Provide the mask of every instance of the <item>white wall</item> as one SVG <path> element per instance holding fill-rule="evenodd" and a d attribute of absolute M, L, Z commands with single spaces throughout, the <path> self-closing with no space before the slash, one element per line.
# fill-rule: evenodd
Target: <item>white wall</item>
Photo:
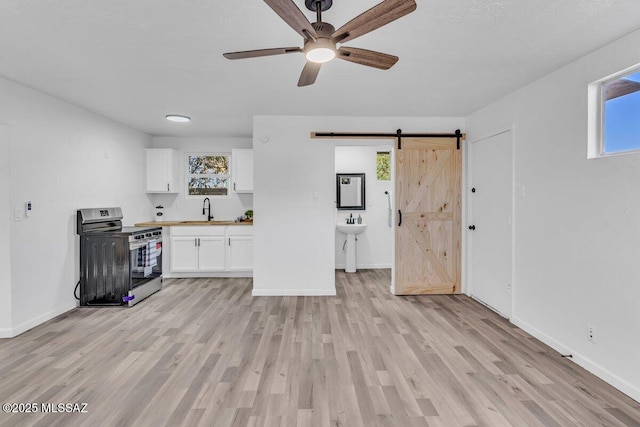
<path fill-rule="evenodd" d="M 335 294 L 335 147 L 339 145 L 358 145 L 357 140 L 339 141 L 309 138 L 312 131 L 393 132 L 399 128 L 406 132 L 451 132 L 458 128 L 463 129 L 464 120 L 460 118 L 332 117 L 281 116 L 255 116 L 254 121 L 254 176 L 255 182 L 254 205 L 255 210 L 254 231 L 254 295 L 330 295 Z"/>
<path fill-rule="evenodd" d="M 11 176 L 9 128 L 0 124 L 0 297 L 0 337 L 7 336 L 11 333 L 12 329 L 11 279 L 10 222 L 10 182 Z"/>
<path fill-rule="evenodd" d="M 206 215 L 202 215 L 202 209 L 204 197 L 190 198 L 185 198 L 186 188 L 185 190 L 186 158 L 187 153 L 214 153 L 231 154 L 231 149 L 246 148 L 252 148 L 252 139 L 232 137 L 225 138 L 165 137 L 153 137 L 153 148 L 172 148 L 180 151 L 180 179 L 179 186 L 181 190 L 179 194 L 157 194 L 151 196 L 156 207 L 160 203 L 164 208 L 164 220 L 206 220 Z M 244 214 L 245 211 L 253 208 L 253 194 L 239 194 L 231 192 L 229 196 L 221 198 L 210 196 L 211 204 L 211 212 L 216 220 L 225 220 L 234 219 Z M 149 221 L 153 218 L 154 211 L 149 211 Z"/>
<path fill-rule="evenodd" d="M 20 333 L 76 306 L 73 291 L 79 277 L 79 242 L 75 228 L 75 213 L 79 207 L 121 206 L 125 216 L 123 222 L 129 224 L 146 219 L 151 206 L 150 199 L 144 194 L 145 168 L 144 148 L 152 144 L 149 136 L 52 97 L 4 79 L 0 78 L 0 120 L 9 127 L 10 140 L 9 159 L 11 167 L 10 177 L 9 214 L 3 208 L 2 220 L 10 224 L 12 322 L 8 333 L 5 329 L 2 337 Z M 23 208 L 26 201 L 31 201 L 34 209 L 32 216 L 21 221 L 13 221 L 14 208 Z"/>
<path fill-rule="evenodd" d="M 515 252 L 513 298 L 513 322 L 563 353 L 573 353 L 573 360 L 640 401 L 640 267 L 638 246 L 640 241 L 640 153 L 587 160 L 587 84 L 640 62 L 640 30 L 558 70 L 466 118 L 468 140 L 473 140 L 514 125 L 515 183 L 517 188 L 524 186 L 525 198 L 517 197 L 515 205 Z M 586 336 L 587 324 L 596 328 L 596 343 L 588 342 Z"/>
<path fill-rule="evenodd" d="M 345 222 L 345 218 L 352 214 L 357 218 L 360 214 L 368 227 L 365 232 L 357 236 L 356 262 L 357 268 L 392 268 L 393 228 L 388 226 L 388 205 L 385 191 L 392 191 L 392 181 L 378 181 L 377 176 L 377 151 L 393 151 L 393 140 L 390 140 L 388 145 L 384 146 L 379 145 L 381 141 L 371 141 L 370 144 L 378 144 L 373 146 L 340 146 L 335 148 L 335 173 L 365 173 L 365 189 L 366 211 L 336 210 L 336 222 Z M 344 269 L 346 261 L 343 249 L 346 235 L 336 230 L 335 249 L 336 256 L 335 263 L 336 268 Z"/>

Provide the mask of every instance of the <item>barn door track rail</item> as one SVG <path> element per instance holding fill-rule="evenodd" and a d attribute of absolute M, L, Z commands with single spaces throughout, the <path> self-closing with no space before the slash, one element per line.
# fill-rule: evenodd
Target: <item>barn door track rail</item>
<path fill-rule="evenodd" d="M 347 139 L 384 139 L 397 138 L 398 149 L 402 149 L 402 138 L 456 138 L 457 142 L 457 149 L 459 150 L 461 146 L 461 140 L 465 138 L 465 135 L 458 129 L 452 133 L 402 133 L 402 129 L 398 129 L 395 133 L 377 133 L 341 132 L 311 132 L 311 139 L 330 139 L 334 138 Z"/>

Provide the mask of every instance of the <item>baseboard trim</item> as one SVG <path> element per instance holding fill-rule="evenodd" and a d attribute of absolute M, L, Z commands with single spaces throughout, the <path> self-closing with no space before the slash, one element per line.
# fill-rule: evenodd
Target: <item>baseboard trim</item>
<path fill-rule="evenodd" d="M 392 264 L 365 264 L 363 265 L 357 264 L 357 269 L 388 269 L 392 268 Z M 343 270 L 347 267 L 346 266 L 345 264 L 336 264 L 335 267 L 336 270 Z"/>
<path fill-rule="evenodd" d="M 252 296 L 336 296 L 336 289 L 295 289 L 291 290 L 287 289 L 271 289 L 267 290 L 255 289 L 252 292 Z"/>
<path fill-rule="evenodd" d="M 253 271 L 238 271 L 236 272 L 176 272 L 163 274 L 163 278 L 169 279 L 186 278 L 248 278 L 253 277 Z"/>
<path fill-rule="evenodd" d="M 640 389 L 586 357 L 574 351 L 548 335 L 515 316 L 510 319 L 512 323 L 539 340 L 548 345 L 561 354 L 570 354 L 573 356 L 568 359 L 580 366 L 638 402 L 640 402 Z"/>
<path fill-rule="evenodd" d="M 17 336 L 58 316 L 76 308 L 78 306 L 76 302 L 72 303 L 66 304 L 30 320 L 26 321 L 12 329 L 4 329 L 0 330 L 0 338 L 12 338 Z"/>

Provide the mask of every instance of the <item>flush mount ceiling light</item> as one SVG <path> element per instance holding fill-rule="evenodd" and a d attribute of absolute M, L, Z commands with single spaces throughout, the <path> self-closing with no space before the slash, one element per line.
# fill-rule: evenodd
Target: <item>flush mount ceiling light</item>
<path fill-rule="evenodd" d="M 192 119 L 188 116 L 171 114 L 170 115 L 166 115 L 166 119 L 173 122 L 179 122 L 181 123 L 188 122 Z"/>
<path fill-rule="evenodd" d="M 342 46 L 338 48 L 337 44 L 349 41 L 381 27 L 393 21 L 414 11 L 417 7 L 415 0 L 385 0 L 350 21 L 337 30 L 330 24 L 322 21 L 322 12 L 328 10 L 332 5 L 332 0 L 305 0 L 306 8 L 316 13 L 317 21 L 311 24 L 304 14 L 296 5 L 293 0 L 264 0 L 289 26 L 304 38 L 304 48 L 294 47 L 264 49 L 225 53 L 224 57 L 231 60 L 294 53 L 304 53 L 307 61 L 298 82 L 298 86 L 306 86 L 314 83 L 320 70 L 322 64 L 337 58 L 367 66 L 385 70 L 390 68 L 398 61 L 399 57 L 369 50 Z"/>

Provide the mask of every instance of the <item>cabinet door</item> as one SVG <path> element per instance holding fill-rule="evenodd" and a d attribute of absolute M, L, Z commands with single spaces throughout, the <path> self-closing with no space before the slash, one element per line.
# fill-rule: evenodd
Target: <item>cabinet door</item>
<path fill-rule="evenodd" d="M 224 271 L 225 267 L 225 240 L 224 236 L 206 236 L 204 237 L 199 237 L 199 271 Z"/>
<path fill-rule="evenodd" d="M 253 236 L 230 236 L 228 239 L 228 244 L 227 271 L 249 271 L 253 269 Z"/>
<path fill-rule="evenodd" d="M 236 193 L 253 193 L 253 149 L 237 149 L 232 151 L 232 166 L 233 188 Z"/>
<path fill-rule="evenodd" d="M 176 166 L 178 158 L 176 151 L 171 149 L 146 149 L 146 156 L 147 178 L 147 192 L 156 193 L 173 193 L 178 192 L 176 176 L 177 170 Z"/>
<path fill-rule="evenodd" d="M 171 237 L 170 264 L 170 270 L 173 272 L 194 272 L 198 271 L 198 254 L 197 237 L 189 236 L 180 236 L 176 237 Z"/>

